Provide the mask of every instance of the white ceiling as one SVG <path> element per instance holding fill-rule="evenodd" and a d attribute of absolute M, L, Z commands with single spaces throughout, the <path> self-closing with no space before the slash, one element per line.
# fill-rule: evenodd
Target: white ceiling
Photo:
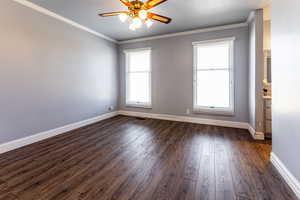
<path fill-rule="evenodd" d="M 173 18 L 172 22 L 168 25 L 156 22 L 153 25 L 150 29 L 144 27 L 136 31 L 130 31 L 128 28 L 129 22 L 121 23 L 118 17 L 114 17 L 100 18 L 97 14 L 103 12 L 127 10 L 125 6 L 117 0 L 29 0 L 29 1 L 65 17 L 85 26 L 119 41 L 157 35 L 184 31 L 220 25 L 232 24 L 233 23 L 245 22 L 250 12 L 255 9 L 262 8 L 269 4 L 271 0 L 184 0 L 169 0 L 150 11 Z"/>

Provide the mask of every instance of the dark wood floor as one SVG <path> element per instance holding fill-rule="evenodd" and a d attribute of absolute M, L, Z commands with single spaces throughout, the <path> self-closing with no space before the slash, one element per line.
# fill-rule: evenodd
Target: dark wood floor
<path fill-rule="evenodd" d="M 269 162 L 269 154 L 271 150 L 270 142 L 261 142 L 253 141 L 246 130 L 158 120 L 140 120 L 130 117 L 118 116 L 87 127 L 83 128 L 4 154 L 0 156 L 0 200 L 7 200 L 43 200 L 54 199 L 63 200 L 67 199 L 74 200 L 98 200 L 107 199 L 124 200 L 128 199 L 143 200 L 195 199 L 199 200 L 214 199 L 218 200 L 247 199 L 270 199 L 275 200 L 296 199 L 291 191 Z"/>

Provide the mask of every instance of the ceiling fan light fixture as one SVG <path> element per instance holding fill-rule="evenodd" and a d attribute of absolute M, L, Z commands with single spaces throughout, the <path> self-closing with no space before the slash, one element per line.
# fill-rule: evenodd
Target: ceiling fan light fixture
<path fill-rule="evenodd" d="M 121 22 L 125 22 L 127 20 L 128 16 L 128 15 L 124 13 L 120 13 L 122 14 L 119 14 L 119 18 Z"/>
<path fill-rule="evenodd" d="M 142 21 L 139 17 L 135 17 L 134 19 L 133 17 L 132 23 L 135 27 L 136 29 L 141 27 L 142 25 Z"/>
<path fill-rule="evenodd" d="M 147 21 L 146 19 L 146 23 L 145 21 L 147 28 L 150 28 L 152 26 L 153 22 L 152 20 L 148 19 Z"/>
<path fill-rule="evenodd" d="M 131 31 L 135 31 L 136 29 L 134 22 L 133 24 L 132 22 L 129 26 L 129 28 Z"/>
<path fill-rule="evenodd" d="M 140 10 L 138 13 L 139 18 L 143 20 L 146 20 L 148 16 L 148 12 L 144 10 Z"/>
<path fill-rule="evenodd" d="M 158 22 L 166 24 L 169 24 L 172 20 L 171 18 L 154 13 L 150 12 L 149 10 L 153 8 L 162 3 L 166 2 L 168 0 L 118 0 L 125 5 L 128 9 L 127 11 L 122 11 L 112 12 L 102 13 L 98 14 L 99 16 L 104 17 L 118 16 L 121 22 L 125 22 L 129 17 L 130 24 L 129 29 L 134 31 L 137 29 L 141 28 L 144 23 L 148 29 L 149 28 L 150 28 L 154 22 Z"/>

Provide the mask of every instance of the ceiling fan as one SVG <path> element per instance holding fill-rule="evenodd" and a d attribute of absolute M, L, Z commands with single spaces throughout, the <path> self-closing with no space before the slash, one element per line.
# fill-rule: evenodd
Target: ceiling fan
<path fill-rule="evenodd" d="M 167 24 L 171 22 L 171 18 L 170 18 L 147 11 L 168 0 L 148 0 L 147 2 L 143 2 L 139 0 L 135 0 L 131 1 L 127 0 L 120 0 L 124 5 L 128 7 L 128 11 L 111 12 L 107 13 L 102 13 L 98 15 L 104 17 L 115 16 L 119 16 L 120 20 L 123 22 L 125 22 L 129 16 L 132 20 L 132 22 L 129 27 L 130 30 L 135 30 L 141 27 L 143 23 L 144 22 L 149 29 L 153 23 L 152 19 L 153 20 Z"/>

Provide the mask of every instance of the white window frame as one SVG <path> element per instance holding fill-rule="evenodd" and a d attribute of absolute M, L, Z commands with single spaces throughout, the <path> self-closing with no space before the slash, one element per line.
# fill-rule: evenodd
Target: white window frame
<path fill-rule="evenodd" d="M 135 107 L 146 108 L 151 109 L 152 107 L 152 85 L 152 63 L 151 58 L 152 53 L 151 48 L 138 48 L 136 49 L 127 49 L 123 51 L 125 54 L 125 61 L 126 69 L 125 73 L 126 89 L 125 94 L 126 102 L 126 106 L 131 107 Z M 129 87 L 128 78 L 129 80 L 129 54 L 134 52 L 138 52 L 141 51 L 150 51 L 150 59 L 149 63 L 150 67 L 148 72 L 150 77 L 149 78 L 149 96 L 150 98 L 148 103 L 140 102 L 135 102 L 129 101 L 128 97 Z"/>
<path fill-rule="evenodd" d="M 235 94 L 234 67 L 234 42 L 235 38 L 233 37 L 229 37 L 231 38 L 225 38 L 213 40 L 209 40 L 203 41 L 193 42 L 193 55 L 194 59 L 193 60 L 194 64 L 193 71 L 193 111 L 196 113 L 210 114 L 225 115 L 234 115 L 235 111 Z M 230 104 L 228 108 L 220 107 L 199 106 L 195 103 L 197 103 L 197 78 L 198 80 L 197 73 L 198 69 L 197 68 L 197 58 L 198 60 L 197 53 L 198 47 L 202 45 L 213 44 L 217 44 L 228 43 L 229 41 L 230 47 L 229 69 L 230 90 L 229 88 L 230 95 L 229 93 L 230 98 L 229 103 Z M 213 68 L 209 70 L 217 70 Z"/>

